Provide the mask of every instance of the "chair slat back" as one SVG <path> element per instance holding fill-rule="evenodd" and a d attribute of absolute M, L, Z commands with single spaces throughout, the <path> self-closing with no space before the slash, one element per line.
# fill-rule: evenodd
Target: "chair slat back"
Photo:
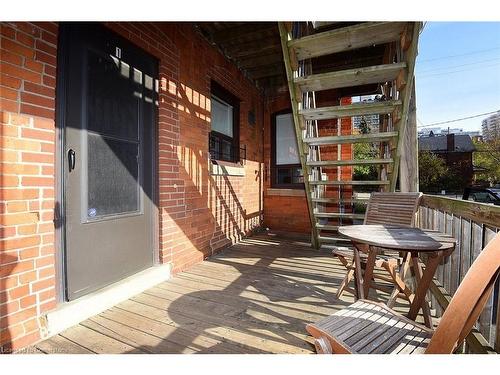
<path fill-rule="evenodd" d="M 496 279 L 500 272 L 500 234 L 497 234 L 482 251 L 469 270 L 458 288 L 444 313 L 438 326 L 427 348 L 426 353 L 444 354 L 448 354 L 453 352 L 458 344 L 468 335 L 483 309 L 493 289 Z"/>
<path fill-rule="evenodd" d="M 398 225 L 411 227 L 415 226 L 416 211 L 417 211 L 422 195 L 422 193 L 395 193 L 373 192 L 370 197 L 365 215 L 364 224 L 371 225 L 377 224 L 380 225 Z"/>

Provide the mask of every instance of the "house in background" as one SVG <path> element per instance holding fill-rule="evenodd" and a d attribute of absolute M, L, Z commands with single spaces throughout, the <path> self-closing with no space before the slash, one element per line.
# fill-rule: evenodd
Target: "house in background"
<path fill-rule="evenodd" d="M 437 155 L 444 160 L 447 166 L 462 176 L 465 185 L 470 186 L 474 180 L 474 170 L 472 156 L 475 149 L 471 136 L 467 134 L 448 134 L 446 135 L 438 136 L 432 135 L 418 138 L 419 152 L 426 151 Z"/>

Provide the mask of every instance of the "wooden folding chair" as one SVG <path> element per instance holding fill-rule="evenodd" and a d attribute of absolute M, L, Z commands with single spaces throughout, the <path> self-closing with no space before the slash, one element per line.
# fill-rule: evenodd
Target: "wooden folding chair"
<path fill-rule="evenodd" d="M 391 353 L 406 354 L 448 354 L 453 353 L 458 346 L 468 335 L 483 309 L 494 287 L 495 282 L 500 272 L 500 234 L 496 235 L 484 249 L 468 271 L 443 315 L 435 331 L 414 322 L 383 304 L 365 300 L 359 300 L 346 308 L 316 323 L 307 325 L 306 329 L 315 339 L 315 345 L 317 353 L 366 354 L 387 354 Z"/>
<path fill-rule="evenodd" d="M 370 225 L 376 224 L 385 225 L 393 225 L 409 227 L 415 226 L 416 213 L 423 193 L 395 193 L 375 192 L 371 194 L 367 207 L 363 224 Z M 355 264 L 353 251 L 345 247 L 337 247 L 332 252 L 339 260 L 347 270 L 346 274 L 337 291 L 337 298 L 341 297 L 344 291 L 349 291 L 355 294 L 348 286 L 355 274 Z M 396 285 L 401 285 L 401 277 L 404 277 L 408 269 L 406 262 L 402 262 L 403 269 L 399 270 L 400 265 L 397 257 L 392 257 L 391 256 L 378 258 L 375 266 L 383 268 L 388 272 L 389 278 L 381 277 L 383 280 L 392 282 Z M 395 301 L 397 296 L 401 295 L 399 287 L 395 287 L 392 291 L 390 301 Z M 361 260 L 366 262 L 366 255 L 361 253 Z"/>

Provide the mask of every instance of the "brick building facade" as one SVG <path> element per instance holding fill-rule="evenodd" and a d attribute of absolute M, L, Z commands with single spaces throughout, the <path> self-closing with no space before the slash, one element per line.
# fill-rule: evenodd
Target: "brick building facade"
<path fill-rule="evenodd" d="M 269 98 L 217 49 L 213 46 L 189 23 L 108 23 L 107 27 L 154 57 L 158 63 L 157 147 L 156 156 L 157 224 L 153 234 L 156 238 L 154 264 L 170 264 L 173 273 L 180 272 L 264 225 L 272 229 L 308 233 L 310 226 L 303 190 L 273 194 L 270 184 L 268 163 L 270 156 L 270 123 L 272 114 L 290 106 L 287 92 L 277 97 Z M 61 171 L 66 161 L 58 162 L 61 132 L 57 127 L 59 99 L 56 94 L 60 25 L 53 23 L 1 23 L 1 72 L 0 76 L 1 124 L 0 167 L 1 171 L 0 194 L 1 241 L 0 246 L 0 347 L 7 351 L 24 347 L 40 339 L 45 333 L 45 314 L 58 308 L 65 303 L 61 258 L 64 250 L 60 240 L 60 223 Z M 239 144 L 246 152 L 241 164 L 222 169 L 234 171 L 218 173 L 209 159 L 209 143 L 212 81 L 217 83 L 239 100 Z M 342 134 L 350 130 L 350 124 L 342 123 Z"/>

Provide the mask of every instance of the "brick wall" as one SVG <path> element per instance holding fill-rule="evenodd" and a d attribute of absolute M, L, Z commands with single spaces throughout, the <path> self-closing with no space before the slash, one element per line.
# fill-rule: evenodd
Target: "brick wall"
<path fill-rule="evenodd" d="M 173 106 L 177 129 L 164 132 L 166 145 L 160 144 L 160 151 L 165 148 L 171 158 L 167 164 L 171 170 L 164 175 L 160 175 L 160 208 L 162 212 L 162 248 L 164 259 L 174 261 L 174 273 L 182 270 L 210 255 L 222 247 L 235 242 L 244 234 L 260 225 L 260 212 L 262 205 L 260 194 L 262 155 L 262 123 L 263 99 L 255 87 L 227 60 L 195 32 L 189 24 L 181 24 L 168 31 L 177 48 L 180 64 L 177 69 L 177 80 L 171 80 L 167 77 L 165 83 L 175 95 Z M 246 146 L 247 158 L 244 162 L 245 176 L 214 176 L 209 173 L 208 142 L 210 127 L 210 89 L 212 79 L 241 100 L 240 105 L 240 146 Z M 254 110 L 257 120 L 255 125 L 248 125 L 248 110 Z M 169 141 L 174 141 L 177 145 L 170 154 Z"/>
<path fill-rule="evenodd" d="M 264 145 L 264 156 L 266 169 L 264 189 L 264 225 L 273 230 L 303 233 L 311 233 L 311 228 L 306 197 L 295 189 L 287 191 L 271 191 L 271 178 L 270 174 L 271 166 L 271 117 L 273 113 L 290 108 L 289 95 L 286 93 L 268 102 L 265 122 Z M 317 106 L 347 105 L 352 103 L 351 98 L 339 98 L 335 89 L 330 91 L 320 92 L 317 96 Z M 320 136 L 337 135 L 338 131 L 338 120 L 318 120 L 318 129 Z M 321 146 L 322 160 L 337 160 L 337 146 Z M 352 134 L 351 118 L 342 118 L 340 126 L 341 135 Z M 341 145 L 341 159 L 352 159 L 352 145 Z M 341 167 L 341 180 L 352 180 L 352 167 Z M 330 180 L 337 179 L 337 168 L 322 168 Z M 344 187 L 344 197 L 348 198 L 352 193 L 352 187 Z M 332 197 L 338 190 L 334 187 L 327 187 L 327 194 Z M 326 208 L 330 212 L 338 211 L 338 205 L 328 204 Z"/>
<path fill-rule="evenodd" d="M 21 347 L 38 339 L 40 334 L 38 317 L 55 306 L 55 260 L 53 214 L 54 200 L 54 173 L 55 131 L 54 120 L 57 25 L 52 23 L 2 23 L 1 30 L 0 108 L 1 112 L 0 179 L 0 346 L 8 342 L 15 348 Z"/>
<path fill-rule="evenodd" d="M 322 120 L 318 122 L 318 129 L 320 136 L 337 135 L 348 135 L 352 134 L 352 122 L 351 118 L 343 118 L 339 121 L 338 119 Z M 353 149 L 352 145 L 346 144 L 338 146 L 321 146 L 320 150 L 322 159 L 329 160 L 336 160 L 340 157 L 340 159 L 345 160 L 353 159 Z M 317 102 L 318 106 L 348 105 L 353 103 L 351 97 L 343 98 L 336 97 L 335 91 L 321 93 L 317 97 Z M 352 195 L 352 186 L 325 186 L 325 196 L 339 198 L 339 189 L 341 188 L 342 198 L 349 199 Z M 352 180 L 353 166 L 344 166 L 340 168 L 340 180 Z M 339 169 L 335 167 L 333 168 L 323 168 L 322 170 L 327 176 L 329 180 L 338 180 Z M 328 203 L 323 204 L 326 212 L 339 212 L 339 206 L 336 204 Z M 352 212 L 350 205 L 344 206 L 345 212 Z M 339 223 L 335 219 L 331 219 L 329 223 L 334 225 Z M 343 219 L 344 224 L 347 219 Z M 339 146 L 340 148 L 340 156 L 339 154 Z"/>
<path fill-rule="evenodd" d="M 310 233 L 310 223 L 305 195 L 300 191 L 295 190 L 280 192 L 270 192 L 271 186 L 271 156 L 272 148 L 271 144 L 272 120 L 272 115 L 277 112 L 289 109 L 291 109 L 289 94 L 286 92 L 281 95 L 267 101 L 266 105 L 264 143 L 265 172 L 264 191 L 264 225 L 268 228 L 278 231 L 285 231 L 301 233 Z"/>
<path fill-rule="evenodd" d="M 262 192 L 262 135 L 264 112 L 263 99 L 256 88 L 228 61 L 202 38 L 189 24 L 107 23 L 108 27 L 127 38 L 159 59 L 159 93 L 158 144 L 160 248 L 160 262 L 172 262 L 174 272 L 178 272 L 201 260 L 226 245 L 234 242 L 260 225 L 263 202 Z M 1 23 L 1 150 L 0 214 L 1 219 L 0 266 L 0 347 L 7 351 L 25 346 L 39 339 L 43 314 L 55 307 L 55 255 L 53 218 L 55 179 L 55 78 L 58 25 L 53 23 Z M 247 158 L 244 162 L 244 176 L 214 176 L 209 173 L 208 136 L 210 129 L 210 83 L 212 78 L 240 99 L 240 144 L 247 147 Z M 247 123 L 249 109 L 255 112 L 256 125 Z"/>

